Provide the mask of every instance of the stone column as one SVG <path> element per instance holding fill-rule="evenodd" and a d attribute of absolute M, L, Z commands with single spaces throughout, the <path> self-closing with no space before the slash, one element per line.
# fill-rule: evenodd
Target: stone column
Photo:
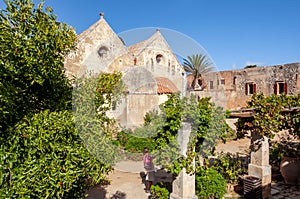
<path fill-rule="evenodd" d="M 248 166 L 248 175 L 256 177 L 262 179 L 262 199 L 266 199 L 271 197 L 270 192 L 271 194 L 271 167 L 269 163 L 269 145 L 268 138 L 264 136 L 263 137 L 254 132 L 252 132 L 251 139 L 251 162 Z"/>
<path fill-rule="evenodd" d="M 179 174 L 175 180 L 173 182 L 173 191 L 170 195 L 170 199 L 197 199 L 197 197 L 195 194 L 195 175 L 191 175 L 186 173 L 186 169 L 184 167 L 183 169 Z M 187 148 L 189 140 L 191 129 L 191 124 L 189 123 L 182 123 L 181 128 L 178 133 L 178 142 L 180 146 L 182 155 L 186 156 Z"/>

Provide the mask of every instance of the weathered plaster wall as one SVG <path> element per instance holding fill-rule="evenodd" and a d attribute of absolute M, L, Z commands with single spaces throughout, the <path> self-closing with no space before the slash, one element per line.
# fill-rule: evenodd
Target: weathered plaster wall
<path fill-rule="evenodd" d="M 262 93 L 266 96 L 274 95 L 274 85 L 277 82 L 282 82 L 287 84 L 287 95 L 294 95 L 300 92 L 299 74 L 300 76 L 300 63 L 291 63 L 293 64 L 288 64 L 264 67 L 261 67 L 245 69 L 229 71 L 214 72 L 205 75 L 204 78 L 208 86 L 204 91 L 195 91 L 196 95 L 201 96 L 211 96 L 213 101 L 217 104 L 219 104 L 226 109 L 238 109 L 246 106 L 246 102 L 252 98 L 252 94 L 246 94 L 246 83 L 254 83 L 256 86 L 256 93 Z"/>
<path fill-rule="evenodd" d="M 129 128 L 133 128 L 142 125 L 144 122 L 144 117 L 146 113 L 147 112 L 151 110 L 156 109 L 158 108 L 159 98 L 160 97 L 156 94 L 129 94 L 127 97 L 127 113 L 126 111 L 127 117 L 126 126 Z"/>
<path fill-rule="evenodd" d="M 158 31 L 147 40 L 141 43 L 138 49 L 137 47 L 132 53 L 136 60 L 136 65 L 139 66 L 144 67 L 151 72 L 154 77 L 165 77 L 169 79 L 174 83 L 178 90 L 182 90 L 183 78 L 182 74 L 184 71 L 177 59 L 161 34 L 160 31 Z"/>
<path fill-rule="evenodd" d="M 78 36 L 77 43 L 77 49 L 66 57 L 65 62 L 66 73 L 69 77 L 73 75 L 78 76 L 84 75 L 88 71 L 92 71 L 96 73 L 103 72 L 101 71 L 107 72 L 112 63 L 116 64 L 115 68 L 121 68 L 120 65 L 124 65 L 123 61 L 127 62 L 130 56 L 130 54 L 126 47 L 115 33 L 110 27 L 104 19 L 102 15 L 99 20 L 85 31 Z M 128 63 L 124 64 L 128 65 Z M 122 62 L 119 61 L 122 60 Z"/>

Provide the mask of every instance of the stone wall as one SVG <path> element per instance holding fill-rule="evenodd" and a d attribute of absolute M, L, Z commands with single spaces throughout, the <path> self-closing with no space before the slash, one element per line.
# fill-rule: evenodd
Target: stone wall
<path fill-rule="evenodd" d="M 91 71 L 95 73 L 121 71 L 123 74 L 123 80 L 126 85 L 127 96 L 125 96 L 115 109 L 108 112 L 108 116 L 116 118 L 120 125 L 130 127 L 142 125 L 144 121 L 144 115 L 150 110 L 157 107 L 167 99 L 167 94 L 158 95 L 158 86 L 155 78 L 159 77 L 163 77 L 168 79 L 176 86 L 179 91 L 182 91 L 184 82 L 183 69 L 164 38 L 158 30 L 149 38 L 132 46 L 127 47 L 104 19 L 103 14 L 100 14 L 100 19 L 83 32 L 77 38 L 77 47 L 75 51 L 70 53 L 66 58 L 64 63 L 67 76 L 71 78 L 75 76 L 79 77 Z"/>
<path fill-rule="evenodd" d="M 286 95 L 294 95 L 300 93 L 300 82 L 299 78 L 300 72 L 300 63 L 291 63 L 293 64 L 288 64 L 264 67 L 259 67 L 246 69 L 227 71 L 214 72 L 204 75 L 204 78 L 207 84 L 207 88 L 203 91 L 193 91 L 197 96 L 202 97 L 212 96 L 212 101 L 219 105 L 220 105 L 226 109 L 239 109 L 246 106 L 246 102 L 251 99 L 253 93 L 262 93 L 266 96 L 271 96 L 276 90 L 278 95 L 280 91 L 286 91 Z"/>
<path fill-rule="evenodd" d="M 158 108 L 159 96 L 156 94 L 131 94 L 127 96 L 127 106 L 126 113 L 127 117 L 126 126 L 128 128 L 134 128 L 143 125 L 144 121 L 144 117 L 146 113 L 147 112 L 151 110 L 156 109 Z"/>
<path fill-rule="evenodd" d="M 154 77 L 163 77 L 167 78 L 172 81 L 178 90 L 182 91 L 183 80 L 183 76 L 182 74 L 184 71 L 181 65 L 165 40 L 158 29 L 150 38 L 138 44 L 133 47 L 129 47 L 129 48 L 133 54 L 135 61 L 136 66 L 144 67 L 151 72 Z"/>
<path fill-rule="evenodd" d="M 109 71 L 109 68 L 122 68 L 118 65 L 128 65 L 130 60 L 130 54 L 127 48 L 116 34 L 101 15 L 100 19 L 85 31 L 78 35 L 77 40 L 76 50 L 68 54 L 65 60 L 64 66 L 65 66 L 67 76 L 72 77 L 73 75 L 78 76 L 83 76 L 86 72 L 91 71 L 95 73 L 105 72 Z"/>

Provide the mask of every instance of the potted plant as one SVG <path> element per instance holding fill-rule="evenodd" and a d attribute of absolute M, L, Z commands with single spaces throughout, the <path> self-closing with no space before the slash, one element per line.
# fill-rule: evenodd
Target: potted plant
<path fill-rule="evenodd" d="M 274 158 L 277 158 L 277 162 L 279 163 L 280 172 L 286 184 L 295 185 L 297 185 L 300 177 L 300 145 L 299 141 L 289 141 L 291 140 L 285 137 L 281 137 L 280 141 L 274 141 L 271 147 L 273 159 L 274 162 Z"/>

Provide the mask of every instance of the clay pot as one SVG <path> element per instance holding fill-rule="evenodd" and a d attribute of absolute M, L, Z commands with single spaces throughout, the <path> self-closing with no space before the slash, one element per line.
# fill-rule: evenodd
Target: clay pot
<path fill-rule="evenodd" d="M 280 165 L 280 170 L 281 174 L 283 177 L 286 184 L 293 185 L 297 185 L 300 177 L 300 161 L 298 158 L 284 157 L 281 162 Z"/>

